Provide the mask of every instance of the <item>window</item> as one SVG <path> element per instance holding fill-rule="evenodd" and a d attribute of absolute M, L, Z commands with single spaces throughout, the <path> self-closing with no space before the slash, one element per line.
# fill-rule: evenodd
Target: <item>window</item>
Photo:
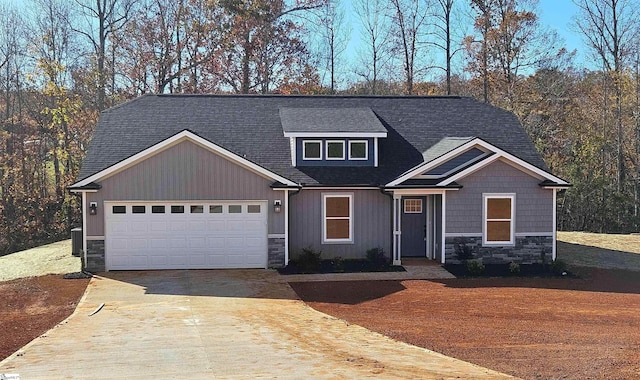
<path fill-rule="evenodd" d="M 321 150 L 322 142 L 320 141 L 312 141 L 308 140 L 303 142 L 303 160 L 322 160 L 322 148 Z"/>
<path fill-rule="evenodd" d="M 496 244 L 514 244 L 515 194 L 484 194 L 484 201 L 483 214 L 484 218 L 483 233 L 483 244 L 489 245 Z"/>
<path fill-rule="evenodd" d="M 126 206 L 113 206 L 112 209 L 112 213 L 115 214 L 125 214 L 126 212 Z"/>
<path fill-rule="evenodd" d="M 260 213 L 261 209 L 260 205 L 248 205 L 248 213 Z"/>
<path fill-rule="evenodd" d="M 404 213 L 407 214 L 421 214 L 422 212 L 422 199 L 405 199 L 404 202 Z"/>
<path fill-rule="evenodd" d="M 368 142 L 365 140 L 361 141 L 349 141 L 349 160 L 368 160 Z"/>
<path fill-rule="evenodd" d="M 241 213 L 242 211 L 242 206 L 240 205 L 229 205 L 228 208 L 228 212 L 231 213 Z"/>
<path fill-rule="evenodd" d="M 190 213 L 193 214 L 202 214 L 204 211 L 204 206 L 200 205 L 191 205 L 190 208 Z"/>
<path fill-rule="evenodd" d="M 181 205 L 172 205 L 171 208 L 171 213 L 174 214 L 181 214 L 185 212 L 185 207 Z"/>
<path fill-rule="evenodd" d="M 345 145 L 344 141 L 326 141 L 326 156 L 327 160 L 344 160 L 345 156 Z"/>
<path fill-rule="evenodd" d="M 165 213 L 165 206 L 161 205 L 155 205 L 157 206 L 152 206 L 152 213 L 155 214 L 161 214 Z"/>
<path fill-rule="evenodd" d="M 340 242 L 353 242 L 353 194 L 335 194 L 323 194 L 323 243 Z"/>
<path fill-rule="evenodd" d="M 146 211 L 146 207 L 142 205 L 143 206 L 132 206 L 132 213 L 135 214 L 144 214 Z"/>
<path fill-rule="evenodd" d="M 221 205 L 211 205 L 209 208 L 209 212 L 213 214 L 223 213 L 223 206 Z"/>

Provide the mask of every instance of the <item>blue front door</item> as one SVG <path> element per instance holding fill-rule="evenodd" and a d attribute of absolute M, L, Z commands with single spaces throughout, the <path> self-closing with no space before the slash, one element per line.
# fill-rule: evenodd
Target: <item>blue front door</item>
<path fill-rule="evenodd" d="M 401 257 L 427 257 L 426 242 L 427 225 L 426 220 L 426 197 L 403 197 L 402 201 L 401 232 L 402 230 L 401 241 Z"/>

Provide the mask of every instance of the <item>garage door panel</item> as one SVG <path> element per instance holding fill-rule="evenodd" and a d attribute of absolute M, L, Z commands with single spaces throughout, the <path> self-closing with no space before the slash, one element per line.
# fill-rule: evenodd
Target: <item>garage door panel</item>
<path fill-rule="evenodd" d="M 152 213 L 152 206 L 162 210 L 162 204 L 150 202 L 135 202 L 135 205 L 145 205 L 146 213 L 132 214 L 132 203 L 126 206 L 126 214 L 111 214 L 112 206 L 106 206 L 107 212 L 105 224 L 107 227 L 105 244 L 108 269 L 169 269 L 212 268 L 261 268 L 266 265 L 267 247 L 267 224 L 266 205 L 263 203 L 239 202 L 201 203 L 192 209 L 202 211 L 191 213 L 193 204 L 174 202 L 164 204 L 165 213 Z M 171 206 L 178 206 L 174 209 L 184 209 L 185 213 L 171 213 Z M 115 206 L 117 202 L 108 202 Z"/>

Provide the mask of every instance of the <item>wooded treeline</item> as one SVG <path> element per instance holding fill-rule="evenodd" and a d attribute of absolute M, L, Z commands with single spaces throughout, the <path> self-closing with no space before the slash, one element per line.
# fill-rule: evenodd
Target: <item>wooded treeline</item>
<path fill-rule="evenodd" d="M 78 198 L 65 190 L 75 180 L 99 111 L 146 93 L 263 93 L 417 95 L 468 95 L 516 113 L 553 172 L 574 184 L 560 199 L 559 222 L 561 229 L 612 232 L 638 231 L 640 223 L 640 49 L 639 0 L 573 0 L 580 12 L 572 27 L 582 36 L 588 64 L 579 61 L 552 29 L 540 24 L 536 0 L 289 0 L 25 0 L 20 6 L 0 5 L 0 255 L 68 236 L 70 228 L 79 222 Z"/>

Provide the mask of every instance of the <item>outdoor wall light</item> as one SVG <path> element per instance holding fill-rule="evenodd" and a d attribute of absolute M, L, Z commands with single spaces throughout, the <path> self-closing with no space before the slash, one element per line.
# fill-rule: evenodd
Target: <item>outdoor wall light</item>
<path fill-rule="evenodd" d="M 96 215 L 97 213 L 97 202 L 91 202 L 89 207 L 89 211 L 90 215 Z"/>
<path fill-rule="evenodd" d="M 276 213 L 280 213 L 281 211 L 281 201 L 279 200 L 275 200 L 274 203 L 274 212 Z"/>

